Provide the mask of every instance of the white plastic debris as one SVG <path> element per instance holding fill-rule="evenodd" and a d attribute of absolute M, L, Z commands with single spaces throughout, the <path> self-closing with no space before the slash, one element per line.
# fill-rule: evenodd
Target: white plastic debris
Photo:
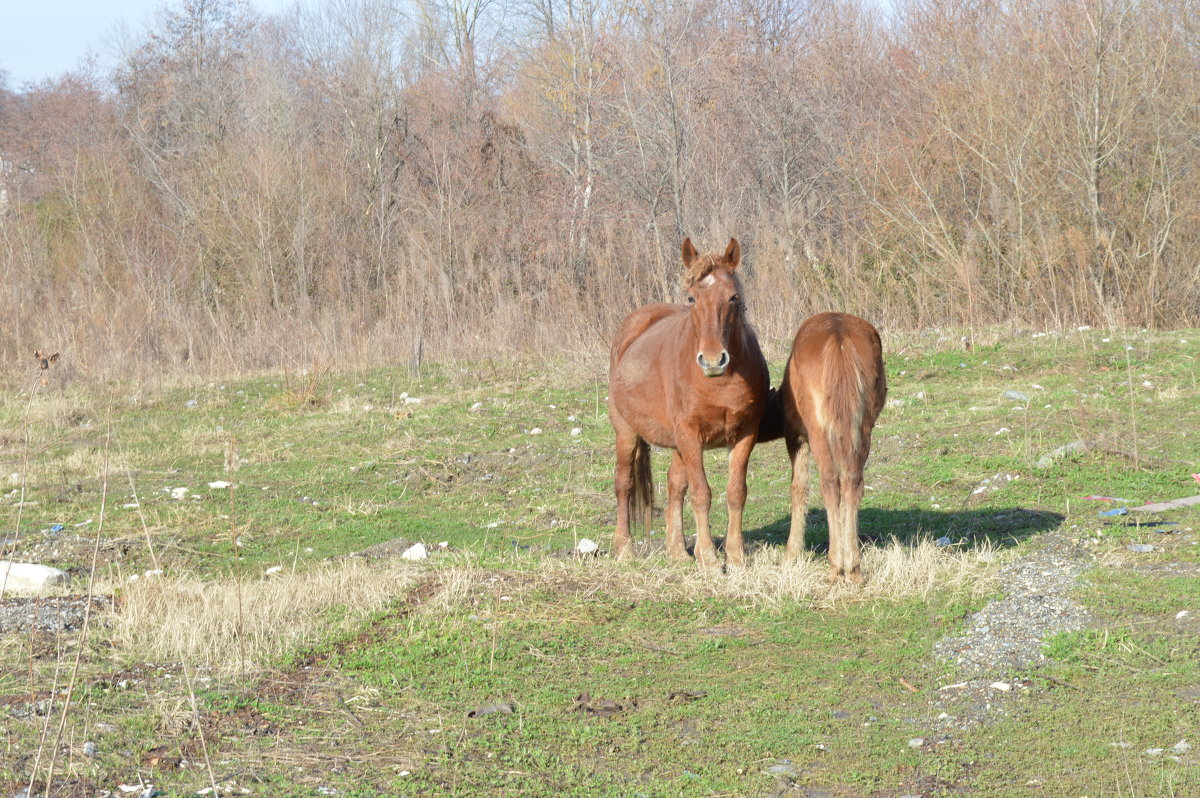
<path fill-rule="evenodd" d="M 1176 614 L 1175 619 L 1178 620 L 1182 620 L 1190 615 L 1190 610 L 1182 610 Z"/>
<path fill-rule="evenodd" d="M 535 427 L 529 430 L 529 435 L 538 435 L 542 434 L 542 429 L 539 427 Z"/>
<path fill-rule="evenodd" d="M 469 411 L 476 412 L 482 409 L 483 405 L 482 402 L 477 401 L 470 406 Z"/>
<path fill-rule="evenodd" d="M 952 540 L 947 536 L 943 536 L 935 540 L 935 545 L 938 547 L 946 547 L 952 545 Z"/>
<path fill-rule="evenodd" d="M 425 560 L 428 556 L 428 551 L 423 543 L 416 543 L 408 548 L 400 555 L 402 560 L 415 561 Z"/>
<path fill-rule="evenodd" d="M 570 430 L 570 436 L 580 436 L 583 431 L 581 427 L 575 427 Z"/>
<path fill-rule="evenodd" d="M 283 566 L 278 565 L 267 568 L 264 573 L 265 576 L 272 576 L 279 573 L 283 571 Z"/>
<path fill-rule="evenodd" d="M 584 554 L 590 554 L 596 552 L 599 548 L 598 544 L 589 538 L 583 538 L 577 543 L 576 550 Z"/>
<path fill-rule="evenodd" d="M 30 563 L 19 563 L 0 559 L 0 584 L 4 585 L 5 592 L 20 592 L 37 593 L 57 585 L 66 585 L 69 581 L 69 576 L 59 569 L 48 566 Z"/>
<path fill-rule="evenodd" d="M 221 480 L 210 482 L 209 481 L 208 486 L 211 489 L 226 489 L 230 487 L 231 483 L 227 481 Z"/>
<path fill-rule="evenodd" d="M 1181 739 L 1178 743 L 1171 747 L 1171 751 L 1177 754 L 1184 754 L 1191 750 L 1192 746 L 1185 739 Z"/>
<path fill-rule="evenodd" d="M 189 489 L 185 487 L 178 487 L 170 489 L 171 497 L 175 499 L 180 499 L 184 498 L 189 491 Z"/>

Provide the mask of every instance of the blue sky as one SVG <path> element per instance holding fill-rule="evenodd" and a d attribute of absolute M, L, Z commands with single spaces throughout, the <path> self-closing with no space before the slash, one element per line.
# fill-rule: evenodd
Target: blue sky
<path fill-rule="evenodd" d="M 12 0 L 0 0 L 0 69 L 8 73 L 7 87 L 17 90 L 27 83 L 56 77 L 76 67 L 90 50 L 94 53 L 103 67 L 112 63 L 122 27 L 136 40 L 141 38 L 155 11 L 161 7 L 182 5 L 182 0 Z M 268 14 L 295 5 L 295 0 L 251 0 L 251 5 Z"/>

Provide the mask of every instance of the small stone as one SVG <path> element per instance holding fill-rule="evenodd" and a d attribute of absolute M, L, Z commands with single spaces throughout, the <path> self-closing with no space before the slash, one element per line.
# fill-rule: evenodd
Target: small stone
<path fill-rule="evenodd" d="M 85 741 L 82 747 L 83 753 L 92 758 L 98 754 L 98 749 L 95 743 L 91 741 Z"/>
<path fill-rule="evenodd" d="M 173 499 L 180 499 L 184 498 L 189 491 L 189 489 L 185 487 L 177 487 L 169 490 Z"/>
<path fill-rule="evenodd" d="M 265 576 L 272 576 L 279 573 L 283 571 L 283 566 L 278 565 L 267 568 L 264 573 Z"/>
<path fill-rule="evenodd" d="M 1145 750 L 1145 754 L 1151 757 L 1156 757 L 1160 756 L 1164 753 L 1165 749 L 1161 748 L 1151 748 Z"/>
<path fill-rule="evenodd" d="M 1183 610 L 1176 614 L 1175 619 L 1180 620 L 1189 616 L 1191 612 L 1187 610 Z"/>
<path fill-rule="evenodd" d="M 909 739 L 907 744 L 909 748 L 916 749 L 922 748 L 925 744 L 925 739 L 920 737 L 918 737 Z"/>
<path fill-rule="evenodd" d="M 185 402 L 185 407 L 189 408 L 193 408 L 197 406 L 197 400 L 193 399 L 190 399 Z"/>
<path fill-rule="evenodd" d="M 470 406 L 469 410 L 472 412 L 477 412 L 483 408 L 483 404 L 480 402 L 476 402 Z"/>
<path fill-rule="evenodd" d="M 400 555 L 402 560 L 415 561 L 419 561 L 428 558 L 428 552 L 423 543 L 416 543 L 408 548 Z"/>
<path fill-rule="evenodd" d="M 991 683 L 990 687 L 993 689 L 1004 692 L 1008 692 L 1012 689 L 1010 684 L 1006 682 L 999 681 Z"/>
<path fill-rule="evenodd" d="M 570 435 L 576 437 L 581 435 L 583 431 L 581 427 L 575 427 L 570 430 Z"/>
<path fill-rule="evenodd" d="M 539 427 L 535 427 L 529 430 L 529 435 L 540 435 L 544 431 Z"/>
<path fill-rule="evenodd" d="M 1185 739 L 1181 739 L 1178 743 L 1173 746 L 1170 750 L 1176 754 L 1184 754 L 1191 750 L 1191 746 Z"/>
<path fill-rule="evenodd" d="M 1009 390 L 1004 392 L 1003 397 L 1004 398 L 1016 401 L 1025 402 L 1029 402 L 1029 396 L 1020 391 L 1014 390 Z"/>
<path fill-rule="evenodd" d="M 221 480 L 210 482 L 209 481 L 208 486 L 211 489 L 226 489 L 230 487 L 231 483 L 227 481 Z"/>

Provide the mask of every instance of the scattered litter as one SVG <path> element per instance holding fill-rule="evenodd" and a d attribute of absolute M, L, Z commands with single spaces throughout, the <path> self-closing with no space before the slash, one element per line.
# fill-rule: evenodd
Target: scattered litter
<path fill-rule="evenodd" d="M 1169 501 L 1150 504 L 1129 508 L 1130 511 L 1139 512 L 1158 512 L 1168 510 L 1176 509 L 1188 506 L 1200 504 L 1200 495 L 1198 495 Z"/>
<path fill-rule="evenodd" d="M 482 409 L 483 405 L 482 403 L 478 401 L 471 405 L 472 406 L 468 409 L 472 412 L 477 412 Z"/>
<path fill-rule="evenodd" d="M 140 504 L 136 503 L 127 503 L 122 505 L 122 509 L 135 509 L 140 507 Z"/>
<path fill-rule="evenodd" d="M 510 715 L 514 713 L 515 709 L 514 705 L 510 703 L 493 703 L 475 709 L 467 713 L 467 718 L 477 718 L 495 714 L 505 714 Z"/>
<path fill-rule="evenodd" d="M 791 778 L 796 778 L 800 775 L 789 759 L 779 759 L 777 763 L 766 768 L 762 772 L 767 775 L 780 776 Z"/>
<path fill-rule="evenodd" d="M 580 436 L 583 431 L 581 427 L 575 427 L 570 430 L 570 435 L 574 437 Z"/>
<path fill-rule="evenodd" d="M 89 525 L 93 523 L 93 519 L 90 518 L 76 524 L 72 525 L 77 528 Z"/>
<path fill-rule="evenodd" d="M 185 487 L 177 487 L 172 489 L 168 489 L 173 499 L 183 499 L 189 491 L 189 489 Z"/>
<path fill-rule="evenodd" d="M 528 434 L 533 435 L 540 435 L 544 431 L 539 427 L 534 427 L 529 430 Z"/>
<path fill-rule="evenodd" d="M 211 489 L 225 489 L 230 487 L 231 483 L 227 481 L 221 480 L 210 482 L 209 481 L 208 486 Z"/>
<path fill-rule="evenodd" d="M 1145 750 L 1145 754 L 1151 757 L 1156 757 L 1160 756 L 1164 753 L 1165 749 L 1161 748 L 1151 748 Z"/>
<path fill-rule="evenodd" d="M 938 547 L 946 547 L 952 545 L 951 539 L 947 536 L 942 536 L 935 540 L 935 545 Z"/>
<path fill-rule="evenodd" d="M 91 741 L 85 741 L 82 747 L 83 752 L 86 756 L 93 757 L 98 754 L 98 749 L 95 743 Z"/>
<path fill-rule="evenodd" d="M 577 543 L 576 550 L 583 554 L 593 554 L 599 549 L 599 545 L 595 542 L 588 538 L 583 538 Z"/>
<path fill-rule="evenodd" d="M 1116 497 L 1097 495 L 1091 495 L 1084 497 L 1085 500 L 1119 502 L 1129 503 L 1133 500 Z"/>
<path fill-rule="evenodd" d="M 991 683 L 990 687 L 998 691 L 1007 692 L 1011 691 L 1011 685 L 1006 682 L 999 681 Z"/>
<path fill-rule="evenodd" d="M 1184 754 L 1191 750 L 1191 746 L 1185 739 L 1181 739 L 1177 744 L 1173 746 L 1170 750 L 1176 754 Z"/>
<path fill-rule="evenodd" d="M 1138 553 L 1148 553 L 1154 551 L 1154 546 L 1150 544 L 1129 544 L 1125 547 L 1130 551 Z"/>
<path fill-rule="evenodd" d="M 1195 479 L 1199 484 L 1200 482 L 1200 473 L 1196 473 L 1191 475 L 1193 479 Z"/>
<path fill-rule="evenodd" d="M 923 747 L 925 743 L 924 738 L 916 737 L 908 740 L 908 747 L 914 749 L 918 749 Z"/>
<path fill-rule="evenodd" d="M 264 576 L 271 576 L 279 573 L 283 570 L 283 566 L 279 565 L 275 565 L 265 570 Z"/>
<path fill-rule="evenodd" d="M 1016 401 L 1025 402 L 1029 402 L 1029 396 L 1022 392 L 1014 390 L 1008 390 L 1004 392 L 1003 397 L 1004 398 Z"/>
<path fill-rule="evenodd" d="M 193 408 L 197 406 L 197 400 L 193 399 L 190 399 L 185 402 L 185 407 L 189 408 Z"/>
<path fill-rule="evenodd" d="M 428 552 L 423 543 L 416 543 L 408 548 L 400 555 L 401 559 L 411 561 L 419 561 L 428 558 Z"/>
<path fill-rule="evenodd" d="M 1178 620 L 1182 620 L 1190 615 L 1190 610 L 1182 610 L 1176 614 L 1175 619 Z"/>
<path fill-rule="evenodd" d="M 1112 517 L 1125 515 L 1129 512 L 1129 508 L 1120 507 L 1098 512 L 1101 517 Z"/>

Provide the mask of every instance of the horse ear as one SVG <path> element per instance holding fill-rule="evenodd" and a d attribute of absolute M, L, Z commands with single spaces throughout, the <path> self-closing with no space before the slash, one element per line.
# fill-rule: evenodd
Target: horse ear
<path fill-rule="evenodd" d="M 698 255 L 697 252 L 689 237 L 684 239 L 682 246 L 682 258 L 684 266 L 689 268 Z"/>
<path fill-rule="evenodd" d="M 729 269 L 736 269 L 740 261 L 740 246 L 736 238 L 732 236 L 725 252 L 725 258 L 730 264 Z"/>

